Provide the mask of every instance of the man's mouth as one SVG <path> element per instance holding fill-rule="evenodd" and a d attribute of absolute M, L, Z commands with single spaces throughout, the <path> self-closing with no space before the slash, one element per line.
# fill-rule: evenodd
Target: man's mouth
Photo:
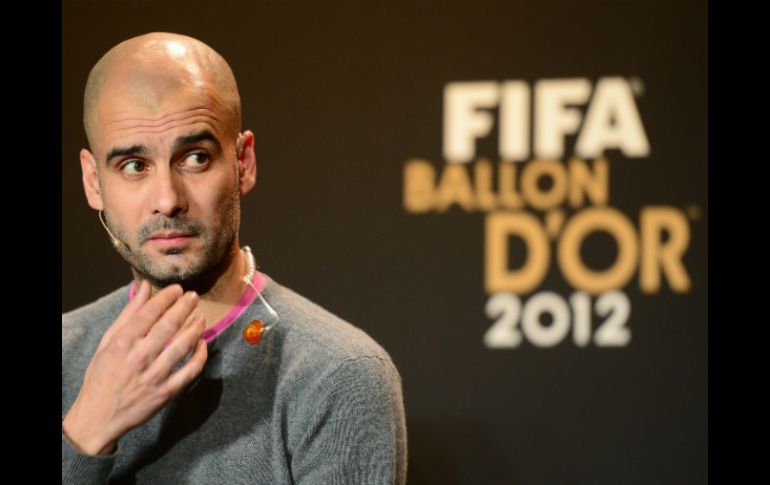
<path fill-rule="evenodd" d="M 149 243 L 159 248 L 166 248 L 182 246 L 188 243 L 192 239 L 193 235 L 191 234 L 178 231 L 160 231 L 153 234 L 148 240 Z"/>

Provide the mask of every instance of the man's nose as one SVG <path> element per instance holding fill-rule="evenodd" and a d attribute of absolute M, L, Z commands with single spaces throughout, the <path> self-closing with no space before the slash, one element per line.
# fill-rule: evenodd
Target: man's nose
<path fill-rule="evenodd" d="M 168 217 L 172 217 L 187 210 L 187 204 L 183 182 L 178 175 L 169 167 L 164 169 L 160 169 L 156 172 L 155 185 L 153 188 L 153 214 L 162 214 Z"/>

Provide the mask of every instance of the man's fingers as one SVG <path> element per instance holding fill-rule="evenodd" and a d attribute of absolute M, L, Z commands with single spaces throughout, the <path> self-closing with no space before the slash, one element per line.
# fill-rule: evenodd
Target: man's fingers
<path fill-rule="evenodd" d="M 198 297 L 196 293 L 192 292 L 187 292 L 172 305 L 158 320 L 149 330 L 146 336 L 140 343 L 139 348 L 154 357 L 160 353 L 171 337 L 175 335 L 184 325 L 195 308 L 198 302 Z"/>
<path fill-rule="evenodd" d="M 207 345 L 204 339 L 198 339 L 195 344 L 194 350 L 188 361 L 184 363 L 182 367 L 172 374 L 167 381 L 167 385 L 174 395 L 185 386 L 198 376 L 201 372 L 207 359 Z"/>
<path fill-rule="evenodd" d="M 128 323 L 135 314 L 150 297 L 151 289 L 150 283 L 143 279 L 139 285 L 133 298 L 126 306 L 113 324 L 108 329 L 103 336 L 97 350 L 99 350 L 109 343 L 114 333 Z"/>
<path fill-rule="evenodd" d="M 135 340 L 144 337 L 156 323 L 183 295 L 183 291 L 180 285 L 175 284 L 164 288 L 147 301 L 133 316 L 128 324 L 124 326 L 127 339 Z"/>
<path fill-rule="evenodd" d="M 167 346 L 163 349 L 154 361 L 146 370 L 146 379 L 150 382 L 158 383 L 167 379 L 176 365 L 189 353 L 194 350 L 196 345 L 200 338 L 205 326 L 205 319 L 201 316 L 197 316 L 177 334 L 173 336 L 173 340 L 166 342 Z"/>

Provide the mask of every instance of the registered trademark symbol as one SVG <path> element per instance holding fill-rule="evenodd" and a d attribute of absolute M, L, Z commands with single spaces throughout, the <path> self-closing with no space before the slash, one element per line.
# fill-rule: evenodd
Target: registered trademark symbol
<path fill-rule="evenodd" d="M 629 81 L 632 90 L 636 96 L 641 96 L 644 92 L 644 83 L 640 78 L 636 77 L 632 77 Z"/>
<path fill-rule="evenodd" d="M 686 207 L 686 211 L 688 215 L 688 217 L 692 220 L 700 220 L 702 216 L 702 211 L 700 207 L 696 205 L 689 205 Z"/>

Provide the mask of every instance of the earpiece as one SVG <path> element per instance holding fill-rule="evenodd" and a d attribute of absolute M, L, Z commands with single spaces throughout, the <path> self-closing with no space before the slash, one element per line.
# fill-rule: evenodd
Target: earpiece
<path fill-rule="evenodd" d="M 244 150 L 244 146 L 243 141 L 244 138 L 242 133 L 239 133 L 238 136 L 236 147 L 238 161 L 242 158 Z"/>
<path fill-rule="evenodd" d="M 103 217 L 102 210 L 99 210 L 99 218 L 103 226 L 109 235 L 111 239 L 113 245 L 115 249 L 119 249 L 120 247 L 124 245 L 119 239 L 114 236 L 107 226 L 105 221 Z M 126 244 L 126 248 L 130 250 Z"/>

